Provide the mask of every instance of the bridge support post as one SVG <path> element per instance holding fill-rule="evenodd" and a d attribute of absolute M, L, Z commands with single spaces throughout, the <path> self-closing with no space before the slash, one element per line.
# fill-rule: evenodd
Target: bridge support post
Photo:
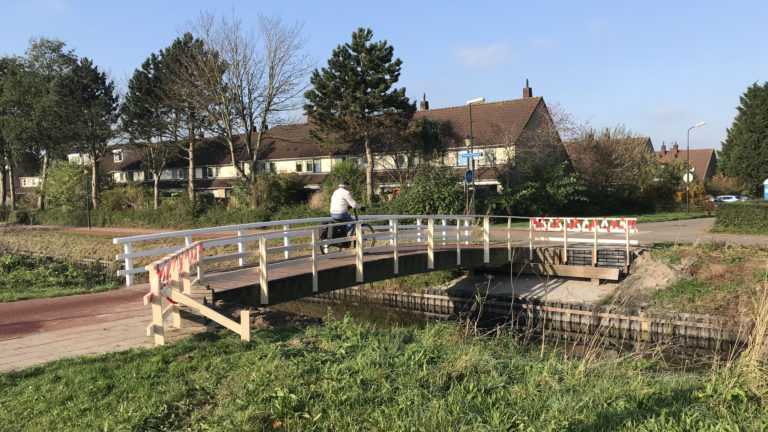
<path fill-rule="evenodd" d="M 284 246 L 290 246 L 290 239 L 287 232 L 290 228 L 290 224 L 285 224 L 284 226 L 283 224 L 284 234 L 285 234 L 283 238 L 284 240 Z M 285 259 L 289 259 L 291 254 L 290 255 L 290 250 L 285 250 L 284 255 Z"/>
<path fill-rule="evenodd" d="M 311 236 L 311 252 L 312 274 L 312 292 L 317 294 L 318 290 L 318 280 L 317 257 L 317 249 L 318 251 L 317 243 L 318 233 L 316 229 L 313 229 Z"/>
<path fill-rule="evenodd" d="M 512 245 L 511 241 L 512 229 L 511 225 L 512 219 L 511 217 L 508 218 L 507 231 L 507 242 L 508 256 L 508 260 L 511 262 L 513 258 L 512 253 Z"/>
<path fill-rule="evenodd" d="M 592 255 L 592 266 L 595 267 L 597 266 L 597 262 L 598 256 L 597 252 L 598 240 L 598 231 L 597 227 L 595 227 L 594 234 L 594 239 Z"/>
<path fill-rule="evenodd" d="M 421 226 L 422 224 L 422 220 L 421 218 L 417 218 L 416 220 L 417 230 L 417 242 L 420 243 L 422 242 L 422 230 Z"/>
<path fill-rule="evenodd" d="M 242 242 L 238 242 L 237 245 L 238 249 L 238 253 L 241 253 L 245 252 L 245 244 Z M 245 264 L 245 258 L 241 256 L 238 260 L 238 266 L 242 268 Z M 244 230 L 240 228 L 237 232 L 238 237 L 243 237 L 244 235 Z"/>
<path fill-rule="evenodd" d="M 457 217 L 456 222 L 456 254 L 457 258 L 456 259 L 456 265 L 459 266 L 461 265 L 461 219 Z"/>
<path fill-rule="evenodd" d="M 487 215 L 483 219 L 483 255 L 484 263 L 490 263 L 490 253 L 489 249 L 490 243 L 490 219 Z"/>
<path fill-rule="evenodd" d="M 267 240 L 265 236 L 259 236 L 259 263 L 260 285 L 260 299 L 262 305 L 269 305 L 268 286 L 267 257 Z"/>
<path fill-rule="evenodd" d="M 125 260 L 125 271 L 129 271 L 133 269 L 133 258 L 127 257 Z M 124 244 L 124 254 L 128 255 L 133 253 L 132 248 L 132 243 L 129 242 Z M 134 281 L 134 277 L 133 274 L 126 274 L 126 285 L 132 285 Z"/>
<path fill-rule="evenodd" d="M 364 246 L 363 241 L 363 235 L 361 223 L 358 221 L 356 224 L 356 228 L 355 232 L 356 236 L 356 282 L 360 283 L 364 283 L 363 264 L 363 250 Z"/>
<path fill-rule="evenodd" d="M 563 251 L 561 259 L 562 264 L 567 264 L 568 257 L 567 254 L 567 225 L 563 225 Z"/>
<path fill-rule="evenodd" d="M 162 300 L 158 289 L 159 285 L 159 277 L 156 272 L 150 272 L 150 288 L 153 292 L 154 295 L 151 300 L 152 318 L 152 334 L 154 338 L 155 345 L 165 345 L 164 328 L 164 323 L 162 307 Z"/>
<path fill-rule="evenodd" d="M 429 217 L 428 221 L 427 236 L 427 267 L 430 271 L 434 269 L 434 219 Z"/>
<path fill-rule="evenodd" d="M 394 274 L 397 275 L 399 274 L 399 221 L 396 219 L 392 221 L 393 223 L 393 252 L 394 270 Z"/>

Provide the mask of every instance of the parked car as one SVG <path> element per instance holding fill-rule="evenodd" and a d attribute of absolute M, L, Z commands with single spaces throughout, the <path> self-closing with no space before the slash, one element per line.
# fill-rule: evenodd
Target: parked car
<path fill-rule="evenodd" d="M 744 201 L 748 199 L 748 197 L 741 195 L 723 195 L 712 198 L 711 200 L 715 202 L 715 203 L 726 202 L 731 202 Z"/>

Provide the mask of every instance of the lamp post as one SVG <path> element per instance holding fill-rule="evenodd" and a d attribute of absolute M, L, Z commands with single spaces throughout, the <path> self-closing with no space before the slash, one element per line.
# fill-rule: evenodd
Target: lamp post
<path fill-rule="evenodd" d="M 690 166 L 690 151 L 689 147 L 690 137 L 690 131 L 695 128 L 700 127 L 706 124 L 706 121 L 702 121 L 688 128 L 687 132 L 686 155 L 686 172 L 685 176 L 686 186 L 686 213 L 689 214 L 689 202 L 690 204 L 689 195 L 689 185 L 692 178 Z"/>
<path fill-rule="evenodd" d="M 465 144 L 469 146 L 469 154 L 473 153 L 473 140 L 472 117 L 472 105 L 477 104 L 481 104 L 485 102 L 485 98 L 481 97 L 479 98 L 473 99 L 466 102 L 469 107 L 469 135 L 465 139 Z M 474 161 L 474 157 L 467 157 L 467 171 L 473 171 L 472 174 L 471 184 L 472 188 L 472 195 L 470 200 L 468 191 L 467 196 L 468 201 L 467 206 L 467 214 L 474 214 L 474 199 L 475 195 L 474 178 L 474 170 L 475 166 Z"/>

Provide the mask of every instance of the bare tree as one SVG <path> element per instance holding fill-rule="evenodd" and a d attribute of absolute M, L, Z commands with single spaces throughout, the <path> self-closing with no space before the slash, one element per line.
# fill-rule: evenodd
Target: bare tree
<path fill-rule="evenodd" d="M 260 16 L 258 33 L 244 26 L 241 20 L 234 16 L 217 18 L 214 14 L 206 12 L 190 25 L 190 31 L 202 41 L 205 49 L 196 51 L 185 66 L 196 78 L 195 86 L 188 82 L 184 96 L 205 116 L 208 129 L 225 140 L 229 148 L 232 165 L 239 177 L 253 181 L 254 168 L 247 172 L 244 166 L 238 163 L 237 153 L 243 148 L 253 168 L 258 158 L 261 142 L 270 120 L 276 120 L 279 113 L 294 108 L 297 96 L 305 90 L 304 79 L 310 69 L 304 50 L 305 40 L 300 36 L 301 25 L 285 26 L 279 18 Z"/>

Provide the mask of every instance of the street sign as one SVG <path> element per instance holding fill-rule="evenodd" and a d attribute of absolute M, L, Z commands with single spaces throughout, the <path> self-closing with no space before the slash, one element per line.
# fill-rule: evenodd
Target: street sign
<path fill-rule="evenodd" d="M 467 158 L 480 157 L 484 154 L 481 152 L 474 152 L 470 153 L 464 153 L 463 152 L 462 157 Z"/>
<path fill-rule="evenodd" d="M 687 173 L 683 176 L 683 180 L 687 183 L 689 183 L 693 180 L 693 176 L 691 173 Z"/>
<path fill-rule="evenodd" d="M 471 170 L 467 170 L 465 174 L 465 177 L 466 183 L 472 183 L 473 179 L 473 171 Z"/>

